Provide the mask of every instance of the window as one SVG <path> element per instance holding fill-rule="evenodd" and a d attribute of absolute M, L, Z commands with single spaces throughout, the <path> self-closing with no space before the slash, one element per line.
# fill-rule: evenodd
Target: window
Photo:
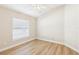
<path fill-rule="evenodd" d="M 12 21 L 12 27 L 13 25 L 12 30 L 12 36 L 13 40 L 15 40 L 26 37 L 29 37 L 29 20 L 25 20 L 17 18 L 13 18 Z"/>

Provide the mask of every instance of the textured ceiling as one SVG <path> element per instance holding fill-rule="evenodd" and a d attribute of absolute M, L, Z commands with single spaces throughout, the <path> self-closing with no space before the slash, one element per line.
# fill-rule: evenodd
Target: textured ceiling
<path fill-rule="evenodd" d="M 4 4 L 6 5 L 2 5 L 4 6 L 11 9 L 24 13 L 35 17 L 38 17 L 45 13 L 46 15 L 46 11 L 47 12 L 54 8 L 61 6 L 60 4 Z"/>

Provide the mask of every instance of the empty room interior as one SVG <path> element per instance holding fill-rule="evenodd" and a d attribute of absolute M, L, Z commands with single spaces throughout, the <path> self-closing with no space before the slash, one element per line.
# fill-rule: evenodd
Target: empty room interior
<path fill-rule="evenodd" d="M 79 6 L 78 4 L 74 5 L 76 4 L 69 4 L 71 5 L 65 4 L 0 4 L 0 55 L 79 55 L 79 35 L 78 37 L 79 33 Z"/>

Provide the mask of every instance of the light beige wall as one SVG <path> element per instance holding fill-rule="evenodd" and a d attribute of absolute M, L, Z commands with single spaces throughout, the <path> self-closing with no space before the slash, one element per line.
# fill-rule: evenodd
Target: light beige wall
<path fill-rule="evenodd" d="M 45 14 L 43 17 L 39 18 L 38 19 L 38 25 L 37 30 L 38 28 L 38 38 L 44 40 L 44 39 L 49 41 L 53 41 L 62 42 L 63 44 L 64 36 L 64 7 L 62 6 L 53 10 L 50 10 L 52 11 L 48 14 Z"/>
<path fill-rule="evenodd" d="M 65 37 L 64 35 L 65 39 L 64 37 L 64 42 L 69 45 L 73 48 L 75 48 L 78 52 L 79 50 L 79 5 L 77 4 L 75 5 L 66 5 L 65 8 L 65 18 L 64 27 L 64 31 Z"/>
<path fill-rule="evenodd" d="M 31 16 L 20 13 L 6 8 L 0 6 L 0 48 L 3 48 L 9 46 L 13 44 L 20 43 L 20 42 L 28 40 L 30 38 L 35 38 L 36 36 L 36 18 L 35 18 Z M 13 17 L 17 17 L 23 19 L 31 21 L 30 22 L 30 26 L 31 24 L 30 29 L 30 37 L 26 38 L 22 38 L 22 40 L 14 41 L 12 39 L 12 22 L 11 24 L 12 20 Z"/>

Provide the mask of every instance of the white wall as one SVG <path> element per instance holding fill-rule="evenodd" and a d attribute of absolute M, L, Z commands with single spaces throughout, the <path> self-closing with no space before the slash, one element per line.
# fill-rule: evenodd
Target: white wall
<path fill-rule="evenodd" d="M 38 29 L 37 27 L 38 31 L 38 38 L 43 40 L 54 41 L 66 44 L 72 48 L 73 48 L 77 51 L 79 51 L 79 5 L 64 5 L 66 6 L 57 9 L 53 11 L 52 9 L 52 12 L 47 15 L 43 16 L 42 17 L 38 19 Z"/>
<path fill-rule="evenodd" d="M 50 13 L 40 18 L 38 18 L 38 24 L 37 22 L 38 25 L 38 29 L 37 27 L 38 31 L 38 38 L 42 39 L 42 40 L 46 39 L 45 40 L 53 41 L 62 42 L 63 44 L 64 36 L 64 7 L 63 6 L 61 7 L 51 11 Z"/>
<path fill-rule="evenodd" d="M 65 39 L 64 37 L 64 42 L 69 45 L 73 48 L 74 48 L 79 51 L 79 5 L 66 5 L 65 8 L 65 18 L 64 29 Z"/>

